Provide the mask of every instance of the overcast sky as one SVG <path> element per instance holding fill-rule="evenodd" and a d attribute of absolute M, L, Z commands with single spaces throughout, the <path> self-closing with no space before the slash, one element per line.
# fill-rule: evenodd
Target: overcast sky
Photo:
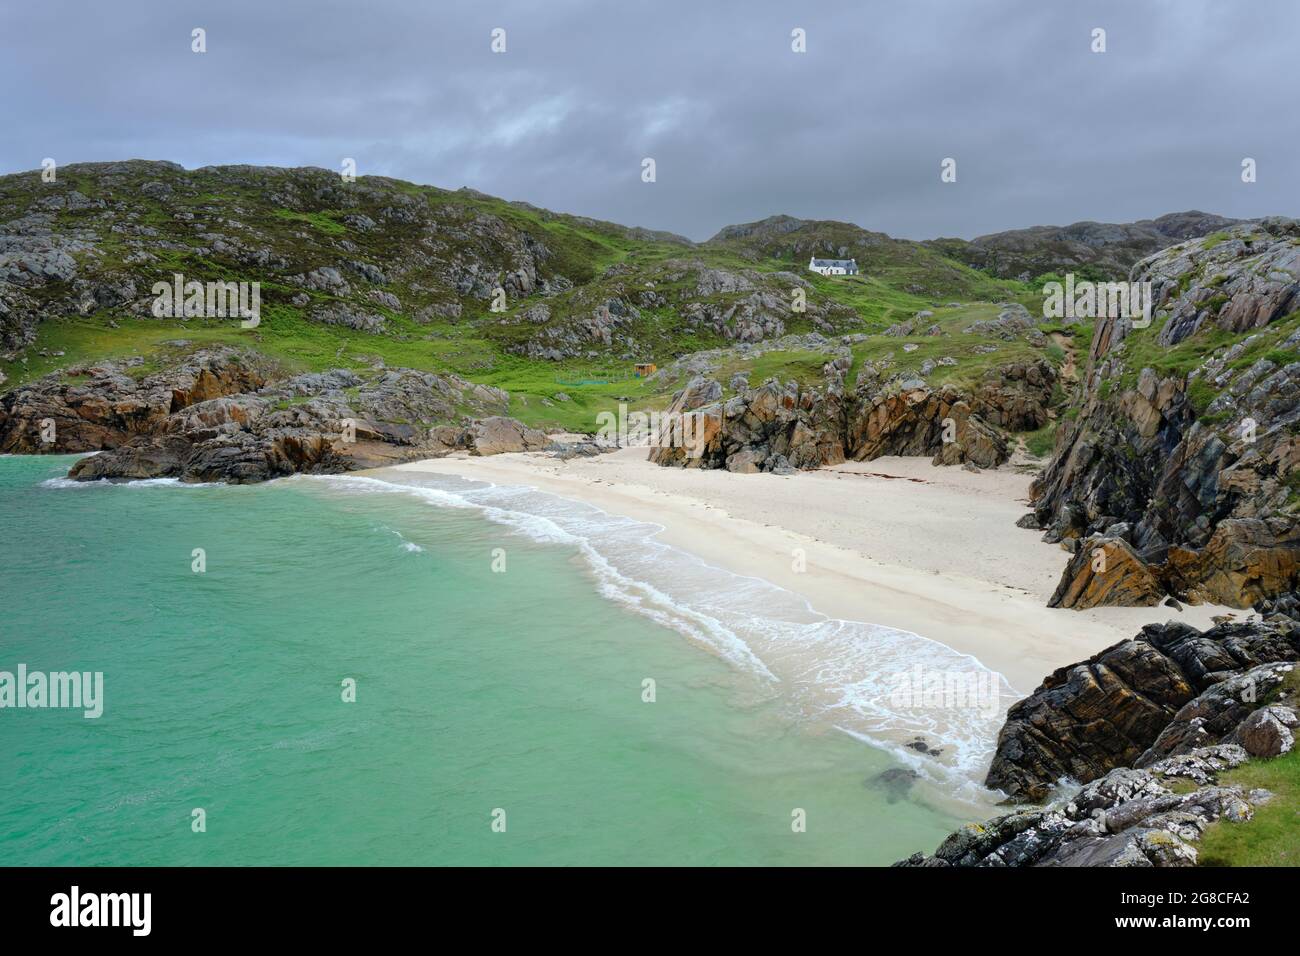
<path fill-rule="evenodd" d="M 972 236 L 1010 228 L 1081 220 L 1125 221 L 1193 208 L 1233 216 L 1300 215 L 1300 3 L 1295 0 L 864 0 L 803 2 L 752 0 L 418 0 L 11 2 L 0 7 L 0 173 L 36 169 L 47 155 L 62 163 L 137 158 L 168 159 L 189 166 L 232 163 L 338 168 L 343 157 L 355 157 L 359 171 L 452 188 L 462 186 L 555 209 L 706 238 L 724 225 L 776 214 L 845 220 L 902 237 Z M 1242 158 L 1257 160 L 1258 182 L 1241 183 Z M 940 162 L 957 159 L 957 183 L 940 182 Z M 205 28 L 207 53 L 191 53 L 191 30 Z M 491 31 L 505 29 L 506 53 L 491 52 Z M 793 29 L 806 30 L 806 54 L 791 51 Z M 1090 51 L 1096 27 L 1106 29 L 1106 53 Z M 645 157 L 656 160 L 656 183 L 641 182 Z"/>

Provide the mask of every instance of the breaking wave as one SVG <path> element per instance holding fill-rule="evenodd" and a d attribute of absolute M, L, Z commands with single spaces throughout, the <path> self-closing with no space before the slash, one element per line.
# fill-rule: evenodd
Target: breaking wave
<path fill-rule="evenodd" d="M 583 558 L 601 595 L 678 632 L 752 677 L 765 692 L 780 698 L 799 715 L 890 751 L 906 766 L 970 800 L 988 798 L 980 782 L 1008 707 L 1017 697 L 1004 678 L 970 656 L 913 632 L 821 615 L 802 596 L 762 579 L 732 573 L 658 540 L 659 525 L 609 514 L 591 505 L 531 488 L 412 473 L 399 479 L 358 476 L 300 476 L 292 480 L 320 481 L 343 493 L 414 495 L 435 507 L 473 511 L 537 543 L 572 549 Z"/>

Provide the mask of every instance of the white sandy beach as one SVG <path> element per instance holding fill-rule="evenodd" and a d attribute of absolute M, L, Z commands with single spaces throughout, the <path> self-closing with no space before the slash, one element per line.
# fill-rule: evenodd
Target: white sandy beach
<path fill-rule="evenodd" d="M 1027 511 L 1030 476 L 1009 468 L 978 473 L 933 466 L 924 458 L 880 458 L 787 477 L 659 467 L 648 462 L 644 447 L 563 462 L 540 454 L 507 454 L 484 458 L 461 455 L 394 466 L 399 470 L 458 476 L 505 485 L 525 486 L 582 501 L 611 513 L 661 525 L 660 540 L 736 573 L 760 577 L 805 596 L 815 609 L 830 616 L 908 630 L 943 643 L 1002 673 L 1017 693 L 1028 694 L 1051 671 L 1135 634 L 1143 624 L 1174 619 L 1207 628 L 1212 615 L 1233 611 L 1215 606 L 1064 610 L 1045 607 L 1069 556 L 1059 546 L 1042 543 L 1041 533 L 1017 528 L 1014 522 Z M 806 555 L 806 571 L 795 571 L 797 548 Z"/>

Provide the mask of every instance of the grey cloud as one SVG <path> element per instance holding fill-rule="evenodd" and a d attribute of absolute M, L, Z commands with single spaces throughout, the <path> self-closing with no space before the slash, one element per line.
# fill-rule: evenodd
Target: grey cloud
<path fill-rule="evenodd" d="M 45 155 L 66 162 L 142 157 L 174 160 L 189 166 L 223 163 L 336 166 L 354 156 L 362 171 L 451 187 L 462 185 L 560 210 L 706 237 L 723 225 L 779 213 L 846 220 L 905 237 L 966 236 L 1032 224 L 1135 219 L 1193 207 L 1228 215 L 1300 214 L 1300 144 L 1294 120 L 1294 50 L 1300 7 L 1291 0 L 1255 0 L 1247 5 L 1194 0 L 1056 3 L 1039 0 L 816 3 L 657 0 L 643 4 L 570 0 L 535 2 L 180 2 L 8 4 L 0 15 L 0 77 L 9 93 L 0 145 L 0 171 L 34 170 Z M 1259 161 L 1259 182 L 1242 185 L 1238 166 L 1245 155 Z M 491 54 L 488 35 L 494 26 L 507 29 L 508 53 Z M 209 53 L 190 53 L 190 29 L 206 28 Z M 939 182 L 939 161 L 958 159 L 958 183 Z M 1108 53 L 1089 52 L 1091 28 L 1107 29 Z M 642 183 L 639 164 L 646 155 L 657 160 L 658 182 Z M 807 30 L 808 53 L 790 52 L 793 27 Z"/>

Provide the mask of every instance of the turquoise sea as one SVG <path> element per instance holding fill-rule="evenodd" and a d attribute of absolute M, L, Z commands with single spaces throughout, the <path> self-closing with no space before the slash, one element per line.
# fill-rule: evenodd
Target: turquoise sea
<path fill-rule="evenodd" d="M 398 864 L 882 864 L 936 845 L 955 825 L 988 809 L 935 798 L 945 786 L 908 785 L 906 755 L 866 742 L 890 722 L 873 711 L 859 675 L 837 679 L 833 662 L 879 653 L 901 661 L 914 651 L 896 633 L 868 635 L 783 607 L 762 582 L 723 579 L 647 542 L 645 527 L 523 490 L 431 482 L 413 488 L 362 477 L 296 478 L 254 486 L 188 486 L 166 481 L 77 485 L 60 479 L 74 458 L 0 457 L 0 671 L 102 671 L 105 703 L 98 720 L 67 709 L 0 709 L 0 855 L 7 864 L 83 865 Z M 955 780 L 980 756 L 956 736 Z M 194 809 L 205 812 L 206 832 L 191 829 Z M 355 702 L 342 699 L 348 678 L 356 682 Z M 194 549 L 202 549 L 207 569 L 195 572 Z M 792 662 L 819 660 L 811 676 Z"/>

